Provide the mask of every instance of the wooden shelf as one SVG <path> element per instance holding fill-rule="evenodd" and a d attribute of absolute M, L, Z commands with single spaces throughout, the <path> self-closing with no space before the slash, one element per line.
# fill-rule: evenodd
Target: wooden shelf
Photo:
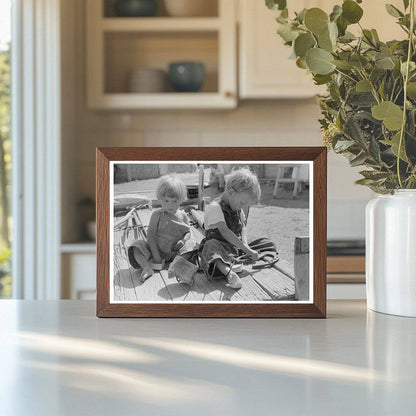
<path fill-rule="evenodd" d="M 220 108 L 227 109 L 235 108 L 235 103 L 232 96 L 221 95 L 216 93 L 169 93 L 147 94 L 123 93 L 117 94 L 103 94 L 90 101 L 90 105 L 94 108 L 107 109 L 174 109 L 216 109 Z"/>
<path fill-rule="evenodd" d="M 153 18 L 104 18 L 98 21 L 99 29 L 106 31 L 114 31 L 121 32 L 125 31 L 136 32 L 160 32 L 177 31 L 181 32 L 198 31 L 218 31 L 221 26 L 221 21 L 218 17 L 195 18 L 182 18 L 160 17 Z"/>

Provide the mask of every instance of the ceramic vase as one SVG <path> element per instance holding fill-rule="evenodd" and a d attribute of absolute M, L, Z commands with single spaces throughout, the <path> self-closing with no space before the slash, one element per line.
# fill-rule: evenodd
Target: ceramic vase
<path fill-rule="evenodd" d="M 366 208 L 366 279 L 367 301 L 368 308 L 375 311 L 389 314 L 412 317 L 416 317 L 416 190 L 397 190 L 394 195 L 380 196 L 370 201 Z"/>

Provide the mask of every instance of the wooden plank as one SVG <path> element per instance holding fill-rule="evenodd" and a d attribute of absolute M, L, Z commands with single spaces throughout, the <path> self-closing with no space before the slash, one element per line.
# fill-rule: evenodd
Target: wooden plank
<path fill-rule="evenodd" d="M 209 293 L 210 297 L 215 301 L 235 301 L 239 302 L 248 301 L 258 301 L 271 300 L 271 297 L 254 281 L 249 273 L 243 272 L 239 275 L 242 281 L 242 289 L 237 290 L 230 287 L 225 279 L 211 280 L 206 279 L 202 273 L 198 274 L 195 279 L 195 282 L 199 290 Z"/>
<path fill-rule="evenodd" d="M 137 301 L 136 293 L 134 287 L 132 271 L 125 257 L 125 250 L 121 248 L 121 244 L 117 244 L 114 248 L 114 277 L 113 281 L 114 291 L 114 300 L 119 301 Z"/>
<path fill-rule="evenodd" d="M 138 301 L 168 301 L 173 300 L 169 292 L 166 288 L 165 283 L 160 273 L 155 271 L 153 275 L 144 282 L 141 282 L 139 277 L 141 272 L 138 270 L 134 272 L 132 279 Z"/>
<path fill-rule="evenodd" d="M 242 281 L 243 287 L 239 290 L 239 294 L 243 299 L 245 301 L 258 301 L 273 300 L 269 293 L 262 288 L 254 278 L 252 274 L 246 270 L 239 274 Z"/>
<path fill-rule="evenodd" d="M 250 272 L 253 279 L 260 287 L 270 295 L 271 299 L 276 300 L 283 300 L 294 299 L 295 289 L 294 281 L 290 278 L 285 275 L 275 268 L 270 268 L 257 270 L 253 270 L 250 266 Z"/>
<path fill-rule="evenodd" d="M 197 291 L 193 291 L 193 286 L 191 287 L 183 283 L 179 283 L 174 279 L 169 279 L 168 277 L 167 270 L 161 270 L 160 274 L 165 284 L 165 287 L 173 301 L 189 301 L 187 302 L 196 301 L 201 301 L 205 300 L 203 294 Z"/>
<path fill-rule="evenodd" d="M 225 286 L 225 280 L 219 280 L 213 281 L 209 280 L 205 277 L 204 273 L 196 273 L 194 280 L 194 285 L 193 290 L 204 295 L 205 296 L 204 300 L 214 302 L 225 300 L 230 300 L 231 296 L 234 294 L 235 290 Z M 220 285 L 220 282 L 223 282 L 223 286 Z"/>

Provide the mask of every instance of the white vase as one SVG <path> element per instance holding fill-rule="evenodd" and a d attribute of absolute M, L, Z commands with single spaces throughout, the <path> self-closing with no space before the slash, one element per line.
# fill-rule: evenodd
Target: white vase
<path fill-rule="evenodd" d="M 369 309 L 379 312 L 396 315 L 416 317 L 416 190 L 397 190 L 394 195 L 380 196 L 368 203 L 366 209 L 366 276 L 367 304 Z"/>

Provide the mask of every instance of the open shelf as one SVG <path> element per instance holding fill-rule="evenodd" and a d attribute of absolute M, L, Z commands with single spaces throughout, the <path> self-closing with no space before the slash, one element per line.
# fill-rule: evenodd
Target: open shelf
<path fill-rule="evenodd" d="M 234 2 L 229 0 L 214 0 L 217 9 L 216 16 L 206 17 L 166 17 L 166 12 L 161 11 L 157 17 L 114 17 L 114 0 L 87 0 L 87 104 L 90 109 L 187 109 L 226 109 L 235 108 L 237 104 L 236 43 L 236 30 L 229 29 L 236 26 L 236 12 Z M 162 88 L 153 88 L 159 92 L 146 93 L 129 92 L 129 74 L 140 69 L 152 69 L 163 70 L 168 78 L 169 63 L 183 61 L 203 62 L 205 70 L 205 79 L 200 91 L 192 93 L 177 93 L 168 84 Z M 151 91 L 152 88 L 143 88 L 143 84 L 139 84 L 135 91 Z"/>
<path fill-rule="evenodd" d="M 196 61 L 204 64 L 206 74 L 204 82 L 200 92 L 191 93 L 191 96 L 203 93 L 211 93 L 218 92 L 218 41 L 216 33 L 202 33 L 198 32 L 186 33 L 177 32 L 149 33 L 123 32 L 119 33 L 112 32 L 105 34 L 104 47 L 104 63 L 105 82 L 104 90 L 105 94 L 124 93 L 132 94 L 128 89 L 128 78 L 131 71 L 140 68 L 148 68 L 164 70 L 167 78 L 170 63 L 177 61 Z M 158 94 L 174 93 L 173 89 L 166 82 L 166 90 Z"/>

